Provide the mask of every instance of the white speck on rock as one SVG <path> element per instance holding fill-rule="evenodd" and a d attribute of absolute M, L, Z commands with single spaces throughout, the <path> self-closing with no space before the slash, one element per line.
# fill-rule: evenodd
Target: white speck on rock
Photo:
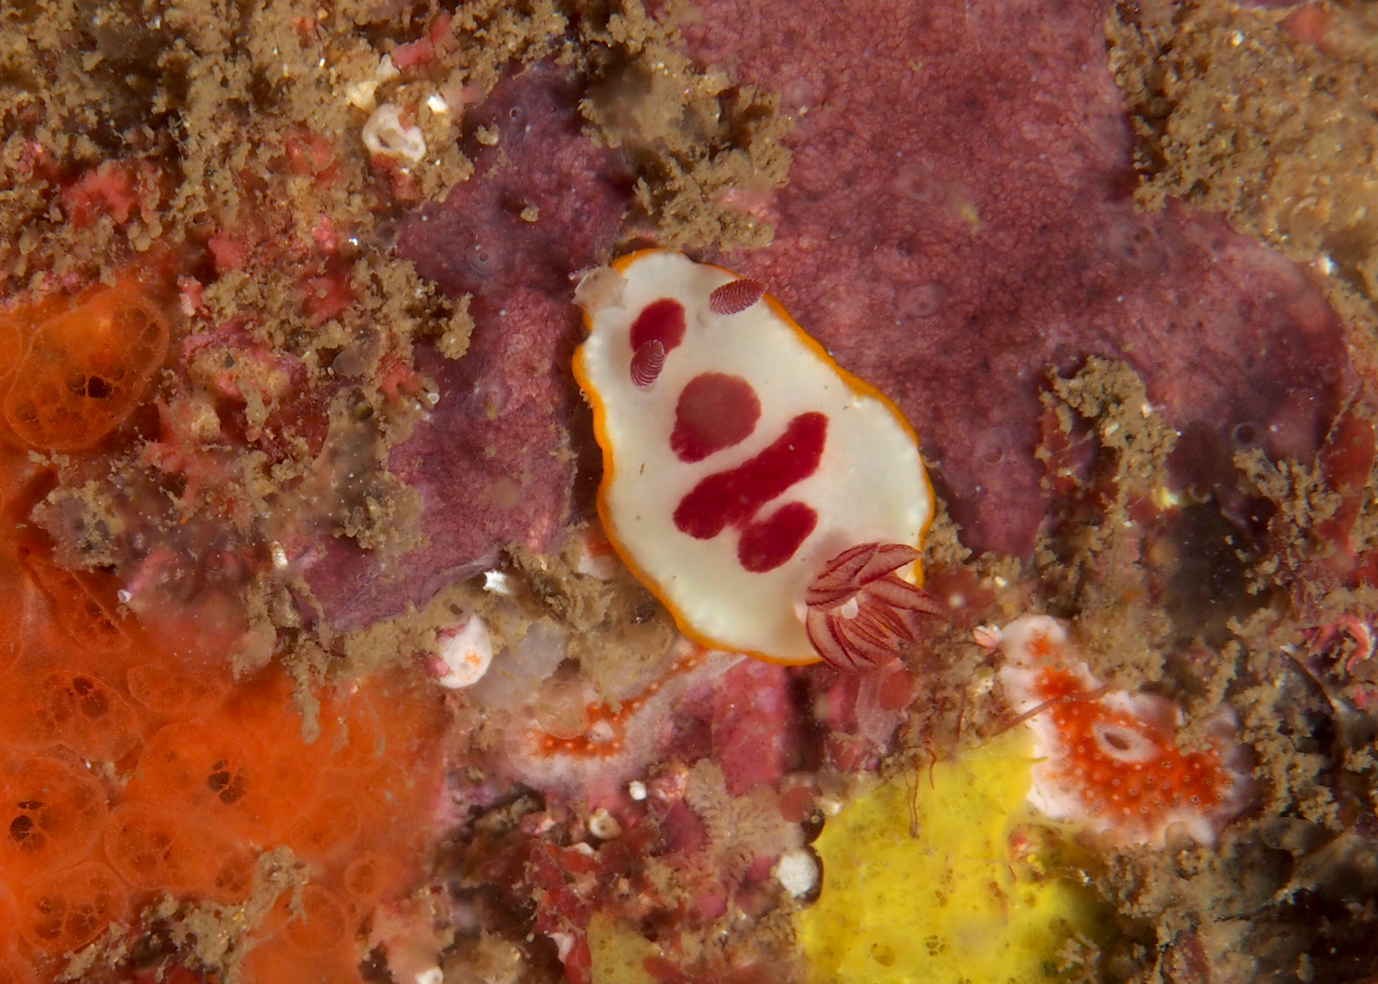
<path fill-rule="evenodd" d="M 622 832 L 622 828 L 618 820 L 605 808 L 601 807 L 593 811 L 588 820 L 587 825 L 590 834 L 599 839 L 605 841 L 617 838 Z"/>
<path fill-rule="evenodd" d="M 517 592 L 511 577 L 502 571 L 491 570 L 484 573 L 485 582 L 483 587 L 486 592 L 512 598 Z"/>
<path fill-rule="evenodd" d="M 819 868 L 811 852 L 802 848 L 795 848 L 783 854 L 772 870 L 773 874 L 782 887 L 794 897 L 799 898 L 807 895 L 817 886 L 819 875 Z"/>
<path fill-rule="evenodd" d="M 424 137 L 419 127 L 402 125 L 399 108 L 390 103 L 384 103 L 376 108 L 365 123 L 362 130 L 362 140 L 370 153 L 414 164 L 425 156 L 426 148 Z"/>

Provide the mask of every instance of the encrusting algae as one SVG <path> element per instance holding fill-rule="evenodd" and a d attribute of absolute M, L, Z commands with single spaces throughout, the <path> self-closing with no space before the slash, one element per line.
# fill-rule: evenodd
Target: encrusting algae
<path fill-rule="evenodd" d="M 1079 969 L 1075 943 L 1095 934 L 1096 918 L 1089 894 L 1066 879 L 1048 875 L 1025 821 L 1024 806 L 1034 762 L 1024 730 L 1016 729 L 951 761 L 940 762 L 904 781 L 891 781 L 852 801 L 828 822 L 814 846 L 822 860 L 823 882 L 819 901 L 795 915 L 798 940 L 817 984 L 1014 984 L 1075 978 Z"/>

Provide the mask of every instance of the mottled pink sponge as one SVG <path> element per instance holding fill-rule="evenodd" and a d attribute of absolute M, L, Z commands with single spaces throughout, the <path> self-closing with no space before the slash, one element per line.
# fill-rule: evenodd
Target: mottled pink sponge
<path fill-rule="evenodd" d="M 332 622 L 357 626 L 399 613 L 410 602 L 421 604 L 448 581 L 494 562 L 496 548 L 513 542 L 544 550 L 556 544 L 568 519 L 576 466 L 566 427 L 588 419 L 567 365 L 580 331 L 570 273 L 605 260 L 631 194 L 629 178 L 615 154 L 586 137 L 576 106 L 581 91 L 553 69 L 538 66 L 500 82 L 482 105 L 465 116 L 465 151 L 475 163 L 476 172 L 442 203 L 427 204 L 402 225 L 398 249 L 449 296 L 473 295 L 470 309 L 475 325 L 468 353 L 448 362 L 427 345 L 418 347 L 417 368 L 437 381 L 440 398 L 428 421 L 391 454 L 392 469 L 422 495 L 424 547 L 385 563 L 342 540 L 331 544 L 332 555 L 310 571 L 311 584 Z M 484 145 L 472 137 L 479 126 L 497 130 L 497 144 Z M 535 223 L 521 216 L 535 207 Z"/>
<path fill-rule="evenodd" d="M 1146 216 L 1132 208 L 1131 134 L 1104 53 L 1104 2 L 875 0 L 861 5 L 822 0 L 703 0 L 685 33 L 696 58 L 732 68 L 741 79 L 777 91 L 798 125 L 789 140 L 795 155 L 788 186 L 752 207 L 777 228 L 773 245 L 759 252 L 731 257 L 729 265 L 763 282 L 842 365 L 892 397 L 916 429 L 969 546 L 1026 554 L 1046 505 L 1035 450 L 1039 392 L 1051 365 L 1065 372 L 1091 354 L 1127 360 L 1145 377 L 1151 399 L 1183 433 L 1173 464 L 1182 480 L 1232 488 L 1235 444 L 1258 444 L 1273 455 L 1314 452 L 1352 379 L 1339 324 L 1316 290 L 1290 262 L 1230 231 L 1221 220 L 1177 207 Z"/>

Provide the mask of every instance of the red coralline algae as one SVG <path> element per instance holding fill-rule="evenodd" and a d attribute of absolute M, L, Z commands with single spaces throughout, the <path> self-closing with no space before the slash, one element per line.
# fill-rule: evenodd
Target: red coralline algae
<path fill-rule="evenodd" d="M 1144 376 L 1151 398 L 1183 433 L 1173 464 L 1181 476 L 1199 484 L 1234 485 L 1229 459 L 1238 441 L 1255 442 L 1272 455 L 1302 455 L 1314 452 L 1352 379 L 1336 317 L 1291 262 L 1234 234 L 1219 220 L 1178 208 L 1143 216 L 1132 208 L 1131 135 L 1105 59 L 1102 1 L 918 4 L 898 0 L 861 4 L 767 0 L 706 0 L 684 30 L 695 58 L 734 69 L 739 79 L 777 91 L 798 125 L 789 140 L 795 155 L 788 186 L 754 208 L 777 229 L 770 248 L 730 258 L 730 265 L 763 282 L 845 366 L 892 397 L 917 429 L 969 546 L 1020 554 L 1028 552 L 1045 506 L 1036 447 L 1039 391 L 1049 364 L 1064 371 L 1093 354 L 1126 360 Z"/>
<path fill-rule="evenodd" d="M 564 425 L 583 418 L 574 384 L 565 370 L 578 333 L 570 273 L 604 259 L 629 199 L 629 180 L 614 154 L 585 137 L 577 111 L 578 89 L 551 68 L 537 67 L 498 83 L 484 104 L 466 114 L 463 147 L 477 171 L 442 203 L 423 206 L 399 231 L 399 251 L 450 296 L 473 295 L 469 310 L 475 325 L 468 352 L 459 361 L 445 361 L 429 346 L 417 346 L 417 369 L 438 382 L 440 398 L 429 419 L 390 458 L 394 472 L 420 492 L 427 545 L 386 566 L 348 541 L 334 541 L 308 576 L 328 615 L 340 625 L 361 625 L 399 612 L 408 601 L 421 602 L 447 581 L 493 562 L 497 545 L 516 541 L 537 549 L 549 548 L 567 520 L 576 468 Z M 478 141 L 479 128 L 499 136 L 492 146 Z M 464 490 L 464 506 L 456 508 L 455 490 Z"/>

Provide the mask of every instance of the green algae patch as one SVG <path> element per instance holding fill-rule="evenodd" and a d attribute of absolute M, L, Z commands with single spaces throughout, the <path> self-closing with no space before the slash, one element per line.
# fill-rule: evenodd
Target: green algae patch
<path fill-rule="evenodd" d="M 1086 889 L 1048 873 L 1046 853 L 1032 846 L 1046 840 L 1033 831 L 1024 808 L 1033 760 L 1022 728 L 985 746 L 883 786 L 853 801 L 828 822 L 815 847 L 823 861 L 823 884 L 819 902 L 795 915 L 798 940 L 811 965 L 810 979 L 821 984 L 1019 984 L 1077 979 L 1086 971 L 1084 952 L 1095 950 L 1086 940 L 1095 934 L 1095 905 Z"/>

